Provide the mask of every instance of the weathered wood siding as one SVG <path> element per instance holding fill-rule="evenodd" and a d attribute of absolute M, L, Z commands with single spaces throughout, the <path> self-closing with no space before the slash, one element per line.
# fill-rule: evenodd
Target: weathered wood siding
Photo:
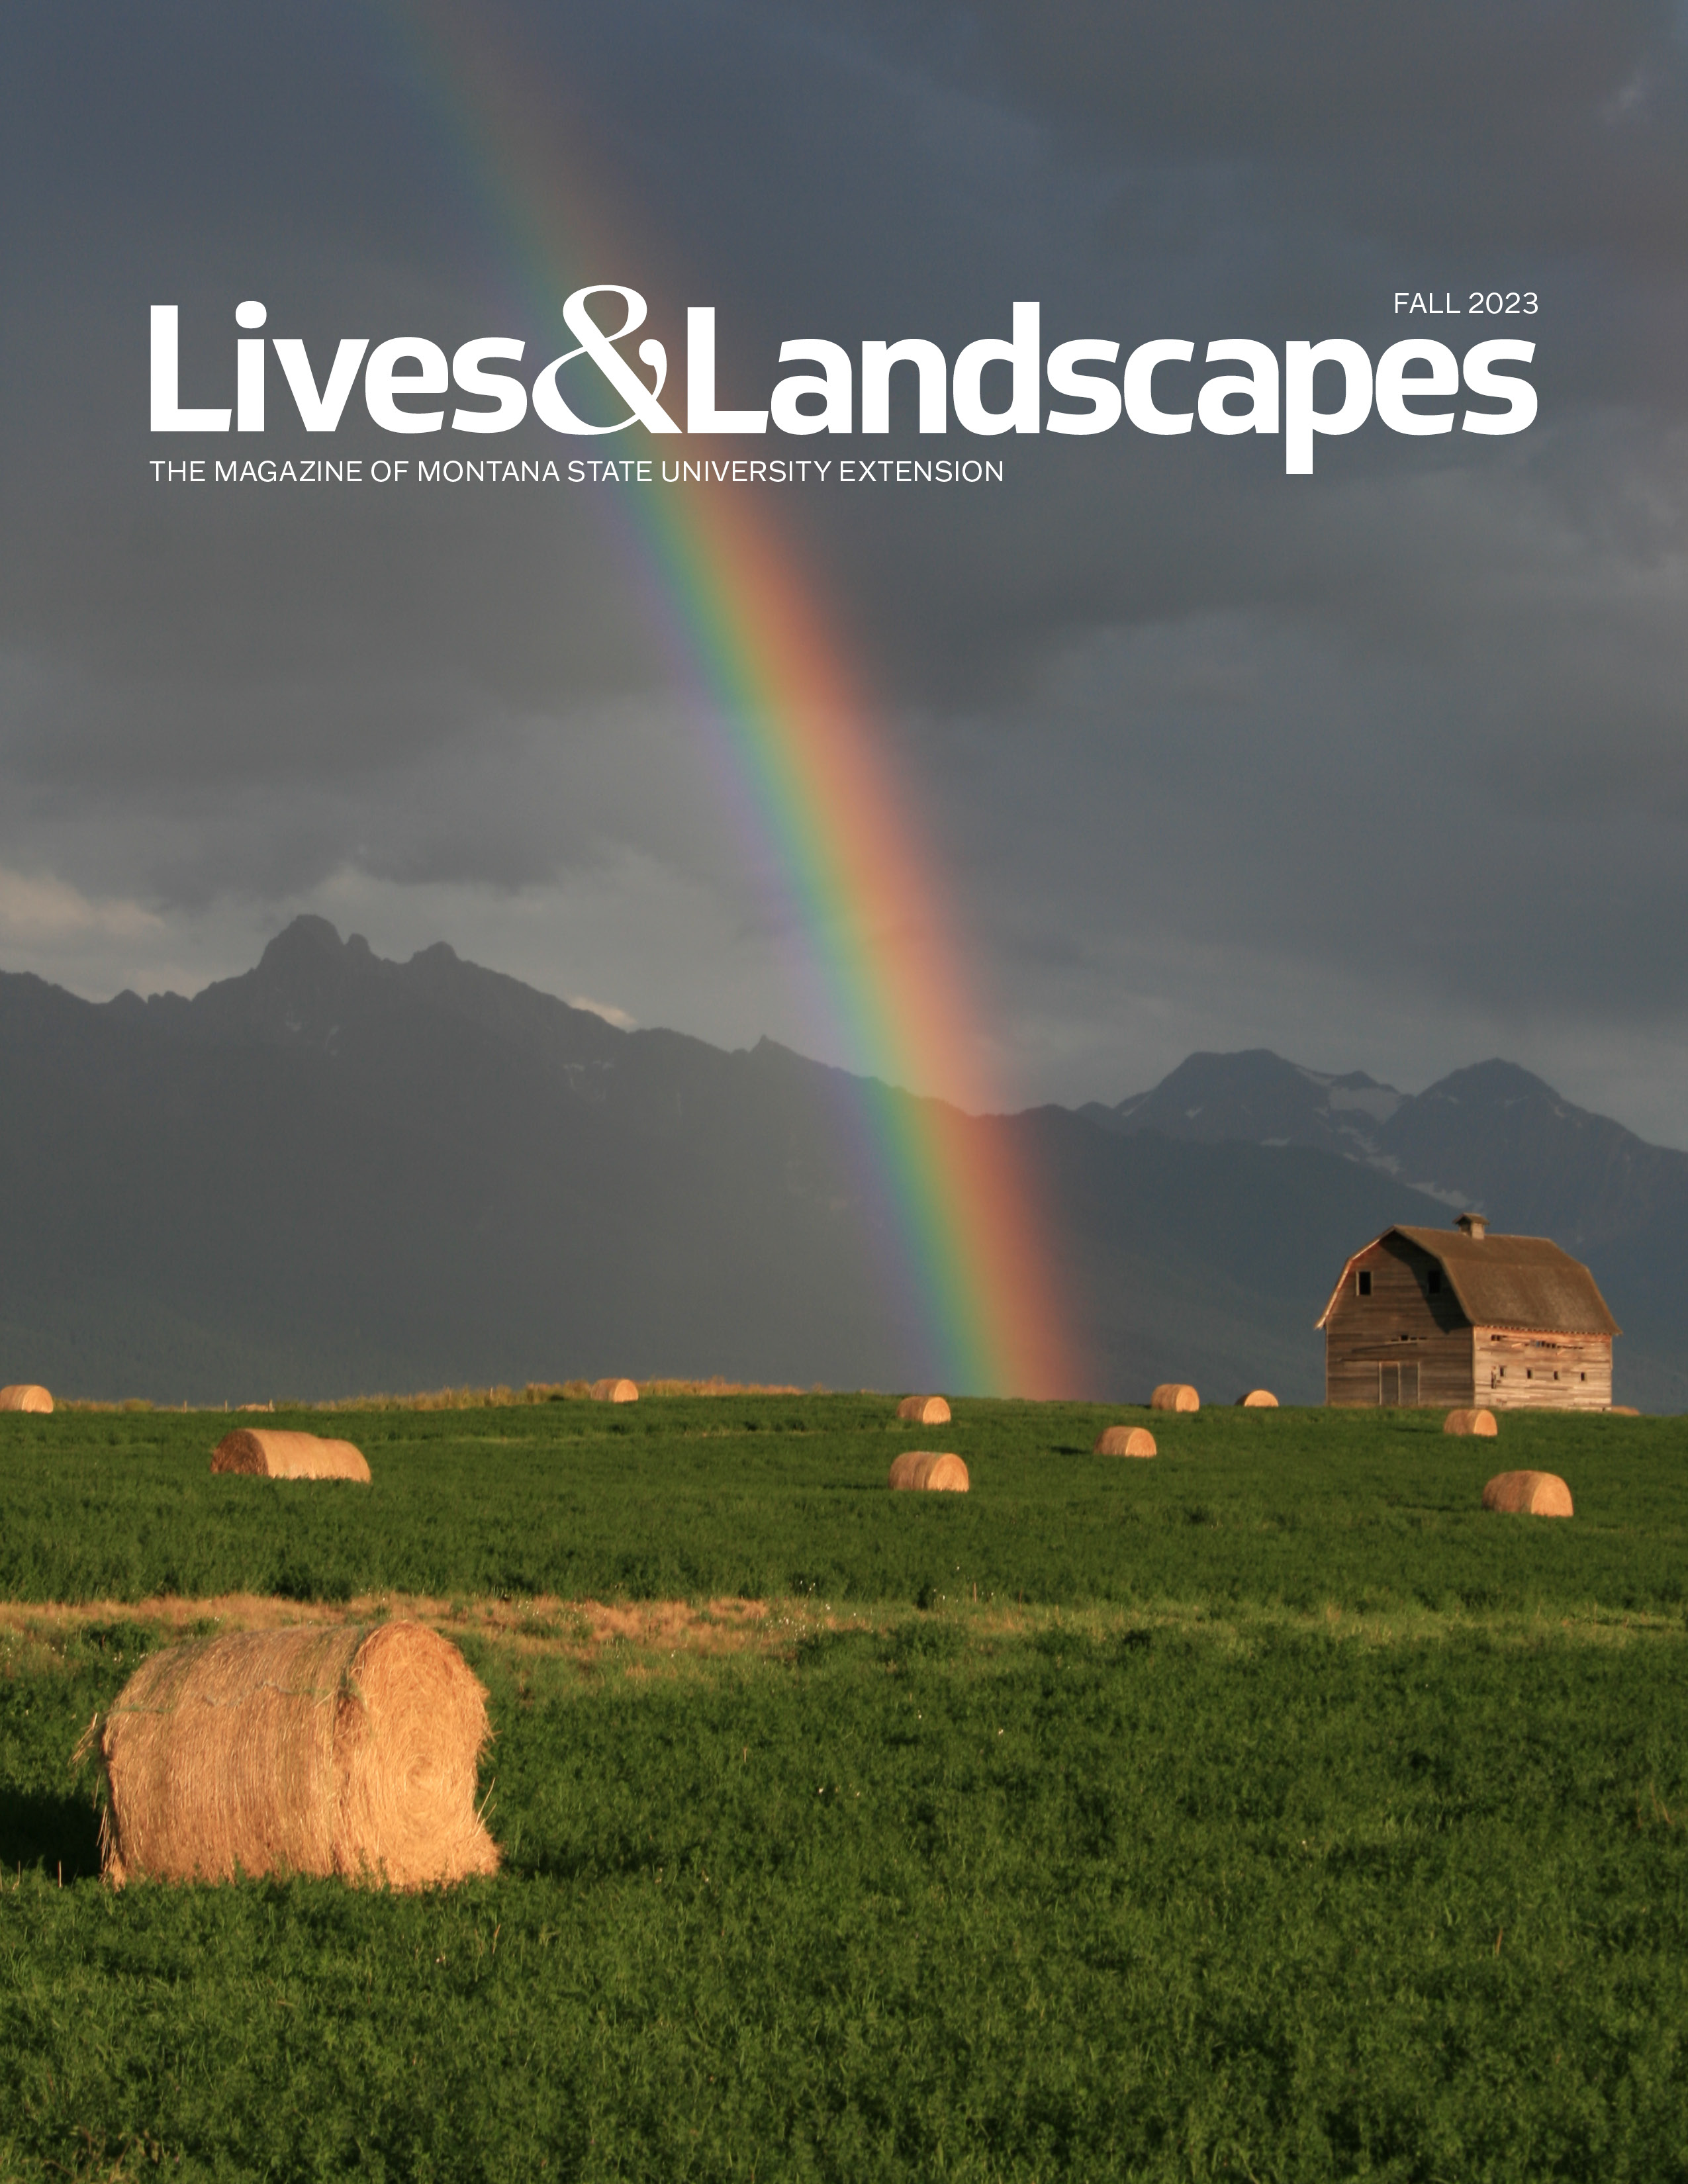
<path fill-rule="evenodd" d="M 1440 1272 L 1430 1256 L 1399 1236 L 1390 1234 L 1360 1255 L 1345 1279 L 1344 1292 L 1327 1320 L 1327 1403 L 1334 1406 L 1459 1407 L 1474 1402 L 1474 1334 L 1444 1277 L 1440 1295 L 1431 1293 L 1431 1275 Z M 1371 1275 L 1371 1295 L 1358 1295 L 1357 1277 L 1362 1272 Z"/>
<path fill-rule="evenodd" d="M 1477 1401 L 1489 1407 L 1606 1409 L 1612 1402 L 1612 1344 L 1610 1336 L 1538 1333 L 1487 1328 L 1474 1329 L 1474 1365 Z"/>

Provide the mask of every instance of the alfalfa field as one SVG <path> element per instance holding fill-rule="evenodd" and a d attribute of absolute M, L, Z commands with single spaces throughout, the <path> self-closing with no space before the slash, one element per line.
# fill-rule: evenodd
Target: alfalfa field
<path fill-rule="evenodd" d="M 278 1414 L 274 1423 L 350 1436 L 370 1457 L 370 1486 L 210 1476 L 222 1414 L 71 1411 L 0 1419 L 0 2166 L 6 2177 L 840 2179 L 1668 2179 L 1688 2175 L 1688 1422 L 1505 1416 L 1496 1442 L 1445 1438 L 1438 1413 L 1215 1411 L 1156 1419 L 1152 1462 L 1090 1454 L 1113 1409 L 964 1401 L 947 1429 L 899 1428 L 888 1398 L 816 1395 Z M 149 1651 L 197 1630 L 417 1613 L 458 1642 L 492 1696 L 482 1797 L 504 1870 L 447 1892 L 402 1896 L 316 1881 L 103 1886 L 92 1775 L 70 1763 L 80 1735 Z M 1484 1479 L 1524 1466 L 1561 1474 L 1576 1498 L 1569 1523 L 1485 1513 Z M 888 1493 L 892 1457 L 921 1444 L 958 1451 L 972 1478 L 967 1496 Z"/>

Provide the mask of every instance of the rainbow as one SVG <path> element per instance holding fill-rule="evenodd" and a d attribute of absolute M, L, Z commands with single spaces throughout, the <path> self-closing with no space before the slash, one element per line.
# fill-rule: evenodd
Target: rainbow
<path fill-rule="evenodd" d="M 1037 1195 L 1006 1129 L 973 1119 L 997 1105 L 983 1075 L 967 979 L 947 928 L 932 861 L 915 837 L 873 714 L 792 550 L 750 493 L 694 483 L 616 489 L 637 567 L 673 660 L 722 729 L 738 795 L 746 796 L 783 873 L 852 1067 L 890 1086 L 944 1084 L 967 1114 L 928 1096 L 870 1095 L 861 1106 L 900 1235 L 902 1289 L 924 1318 L 936 1379 L 950 1390 L 1044 1396 L 1078 1392 L 1079 1379 L 1037 1212 Z M 554 326 L 565 296 L 590 281 L 627 276 L 578 268 L 627 266 L 630 258 L 588 214 L 592 195 L 568 181 L 559 154 L 560 117 L 540 104 L 529 59 L 520 58 L 485 0 L 376 0 L 380 17 L 393 28 L 415 90 L 442 123 L 466 184 L 528 294 Z"/>

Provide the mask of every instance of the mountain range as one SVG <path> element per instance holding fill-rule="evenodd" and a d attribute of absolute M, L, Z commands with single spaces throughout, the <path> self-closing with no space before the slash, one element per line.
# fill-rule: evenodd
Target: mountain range
<path fill-rule="evenodd" d="M 768 1040 L 733 1053 L 666 1030 L 627 1030 L 434 946 L 398 964 L 305 916 L 274 939 L 254 969 L 198 994 L 86 1002 L 29 974 L 0 974 L 0 1190 L 8 1211 L 0 1269 L 0 1379 L 36 1379 L 70 1394 L 209 1403 L 631 1373 L 898 1388 L 939 1384 L 943 1369 L 906 1278 L 877 1142 L 910 1095 L 810 1061 Z M 1688 1155 L 1652 1146 L 1501 1061 L 1457 1072 L 1417 1095 L 1255 1053 L 1192 1056 L 1151 1091 L 1106 1106 L 977 1118 L 932 1102 L 939 1129 L 1007 1134 L 1035 1182 L 1087 1393 L 1139 1401 L 1157 1379 L 1194 1379 L 1211 1401 L 1267 1384 L 1288 1401 L 1320 1400 L 1323 1347 L 1312 1326 L 1348 1254 L 1395 1221 L 1439 1224 L 1468 1205 L 1501 1228 L 1552 1235 L 1590 1262 L 1619 1320 L 1618 1398 L 1653 1410 L 1688 1407 L 1684 1250 Z"/>

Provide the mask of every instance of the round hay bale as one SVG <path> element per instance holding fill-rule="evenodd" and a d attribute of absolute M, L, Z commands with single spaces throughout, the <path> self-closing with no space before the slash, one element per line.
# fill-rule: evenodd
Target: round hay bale
<path fill-rule="evenodd" d="M 1151 1396 L 1150 1408 L 1157 1412 L 1195 1412 L 1201 1407 L 1197 1390 L 1189 1384 L 1157 1384 Z"/>
<path fill-rule="evenodd" d="M 1095 1445 L 1094 1453 L 1114 1457 L 1149 1458 L 1157 1455 L 1156 1445 L 1152 1435 L 1145 1428 L 1115 1425 L 1105 1429 Z"/>
<path fill-rule="evenodd" d="M 97 1733 L 109 1798 L 103 1835 L 103 1873 L 116 1886 L 137 1879 L 222 1881 L 242 1875 L 309 1875 L 409 1890 L 497 1870 L 499 1853 L 476 1812 L 476 1765 L 489 1736 L 485 1691 L 454 1645 L 423 1625 L 401 1620 L 375 1628 L 313 1626 L 239 1633 L 172 1647 L 148 1659 L 121 1691 Z"/>
<path fill-rule="evenodd" d="M 1639 1409 L 1634 1407 L 1614 1404 L 1607 1407 L 1609 1415 L 1629 1417 L 1640 1417 L 1641 1413 Z"/>
<path fill-rule="evenodd" d="M 0 1412 L 14 1412 L 49 1414 L 53 1411 L 53 1397 L 46 1388 L 35 1384 L 13 1384 L 0 1388 Z"/>
<path fill-rule="evenodd" d="M 964 1462 L 955 1453 L 906 1451 L 898 1457 L 891 1467 L 888 1483 L 893 1490 L 944 1491 L 966 1493 L 970 1490 L 969 1475 Z"/>
<path fill-rule="evenodd" d="M 1274 1408 L 1279 1407 L 1279 1400 L 1274 1394 L 1266 1389 L 1255 1389 L 1248 1391 L 1238 1399 L 1238 1407 Z"/>
<path fill-rule="evenodd" d="M 940 1396 L 911 1396 L 900 1400 L 897 1407 L 898 1420 L 922 1424 L 950 1423 L 951 1412 L 946 1400 Z"/>
<path fill-rule="evenodd" d="M 1493 1412 L 1487 1408 L 1472 1409 L 1451 1410 L 1445 1419 L 1444 1432 L 1448 1435 L 1496 1437 L 1498 1429 Z"/>
<path fill-rule="evenodd" d="M 591 1391 L 592 1400 L 616 1403 L 632 1402 L 638 1401 L 638 1388 L 632 1380 L 623 1378 L 607 1378 L 593 1382 Z"/>
<path fill-rule="evenodd" d="M 214 1451 L 211 1462 L 212 1474 L 230 1473 L 283 1479 L 340 1479 L 369 1483 L 371 1475 L 365 1458 L 353 1443 L 304 1433 L 242 1427 L 231 1431 Z"/>
<path fill-rule="evenodd" d="M 1484 1508 L 1509 1513 L 1529 1513 L 1549 1517 L 1570 1518 L 1574 1513 L 1573 1498 L 1564 1480 L 1554 1474 L 1532 1470 L 1518 1470 L 1498 1475 L 1485 1484 L 1482 1497 Z"/>

